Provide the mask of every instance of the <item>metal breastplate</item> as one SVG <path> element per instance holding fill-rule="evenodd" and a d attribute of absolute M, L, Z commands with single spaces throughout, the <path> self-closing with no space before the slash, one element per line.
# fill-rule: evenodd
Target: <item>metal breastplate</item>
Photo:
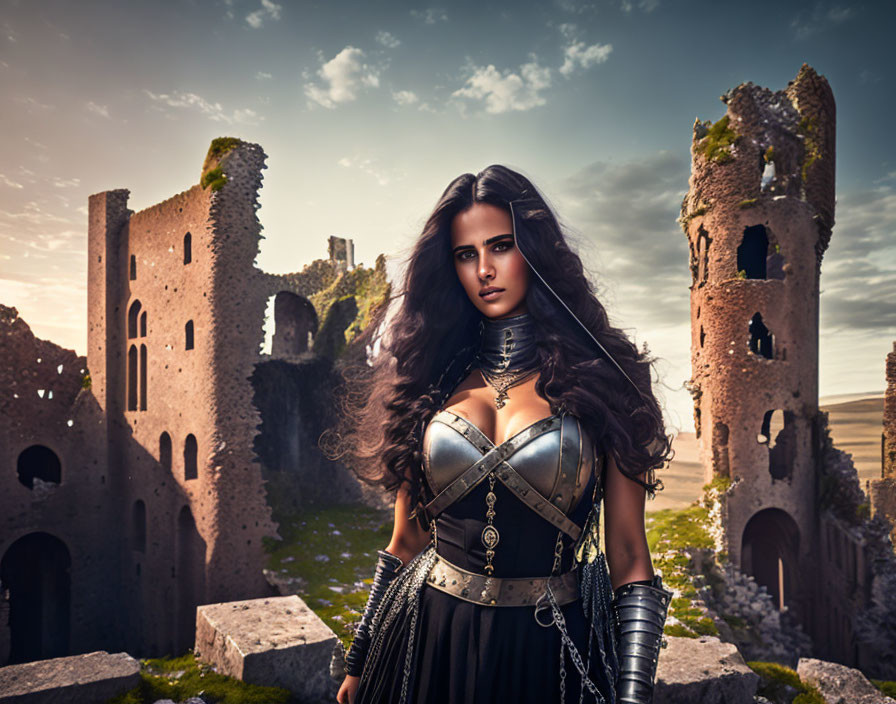
<path fill-rule="evenodd" d="M 450 411 L 442 410 L 435 415 L 426 428 L 423 439 L 423 465 L 426 478 L 435 496 L 449 494 L 467 472 L 486 455 L 497 449 L 502 463 L 509 465 L 521 479 L 537 493 L 539 497 L 526 497 L 526 503 L 546 501 L 567 516 L 577 505 L 589 483 L 595 462 L 594 448 L 577 418 L 569 414 L 555 415 L 535 422 L 496 446 L 470 421 Z M 467 492 L 468 487 L 464 486 L 455 491 L 456 497 L 448 496 L 439 506 L 441 510 Z M 496 476 L 503 481 L 502 473 L 498 471 Z"/>

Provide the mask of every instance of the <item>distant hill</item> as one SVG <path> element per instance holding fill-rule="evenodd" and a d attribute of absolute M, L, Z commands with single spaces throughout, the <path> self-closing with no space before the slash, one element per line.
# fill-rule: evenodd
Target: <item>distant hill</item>
<path fill-rule="evenodd" d="M 831 395 L 820 398 L 820 408 L 828 413 L 832 437 L 836 446 L 852 455 L 863 490 L 867 479 L 880 477 L 881 467 L 881 443 L 884 397 L 883 391 L 875 392 Z M 694 432 L 682 432 L 675 438 L 674 445 L 676 456 L 669 467 L 657 473 L 666 488 L 652 501 L 647 501 L 646 509 L 648 513 L 668 508 L 683 508 L 699 498 L 703 484 L 703 469 L 698 460 L 697 441 Z"/>

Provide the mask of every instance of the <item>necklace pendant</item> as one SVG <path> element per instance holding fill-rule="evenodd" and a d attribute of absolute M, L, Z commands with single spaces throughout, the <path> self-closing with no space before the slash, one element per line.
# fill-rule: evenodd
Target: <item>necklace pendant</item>
<path fill-rule="evenodd" d="M 495 404 L 497 409 L 503 408 L 507 401 L 509 396 L 506 390 L 501 390 L 495 398 Z"/>

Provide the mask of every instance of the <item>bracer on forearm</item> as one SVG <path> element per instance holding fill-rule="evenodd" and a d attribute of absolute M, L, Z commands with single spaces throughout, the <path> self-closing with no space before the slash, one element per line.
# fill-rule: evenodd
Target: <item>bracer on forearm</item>
<path fill-rule="evenodd" d="M 663 644 L 662 634 L 672 593 L 663 587 L 660 575 L 655 575 L 651 581 L 641 580 L 623 585 L 616 590 L 613 605 L 617 623 L 617 652 L 619 663 L 619 678 L 617 684 L 617 704 L 649 704 L 652 700 L 659 650 Z"/>
<path fill-rule="evenodd" d="M 352 676 L 358 676 L 362 674 L 372 634 L 370 630 L 370 625 L 385 592 L 403 565 L 401 559 L 383 550 L 379 550 L 374 580 L 364 612 L 356 630 L 352 644 L 345 658 L 345 673 Z"/>

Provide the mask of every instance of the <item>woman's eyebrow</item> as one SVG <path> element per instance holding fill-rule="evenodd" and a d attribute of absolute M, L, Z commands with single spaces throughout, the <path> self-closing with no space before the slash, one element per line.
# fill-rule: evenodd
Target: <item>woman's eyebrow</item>
<path fill-rule="evenodd" d="M 494 242 L 502 239 L 508 237 L 513 237 L 513 233 L 507 233 L 494 236 L 484 240 L 483 245 L 486 246 Z M 466 249 L 473 249 L 475 245 L 459 245 L 452 250 L 452 254 L 455 253 L 459 250 Z"/>

